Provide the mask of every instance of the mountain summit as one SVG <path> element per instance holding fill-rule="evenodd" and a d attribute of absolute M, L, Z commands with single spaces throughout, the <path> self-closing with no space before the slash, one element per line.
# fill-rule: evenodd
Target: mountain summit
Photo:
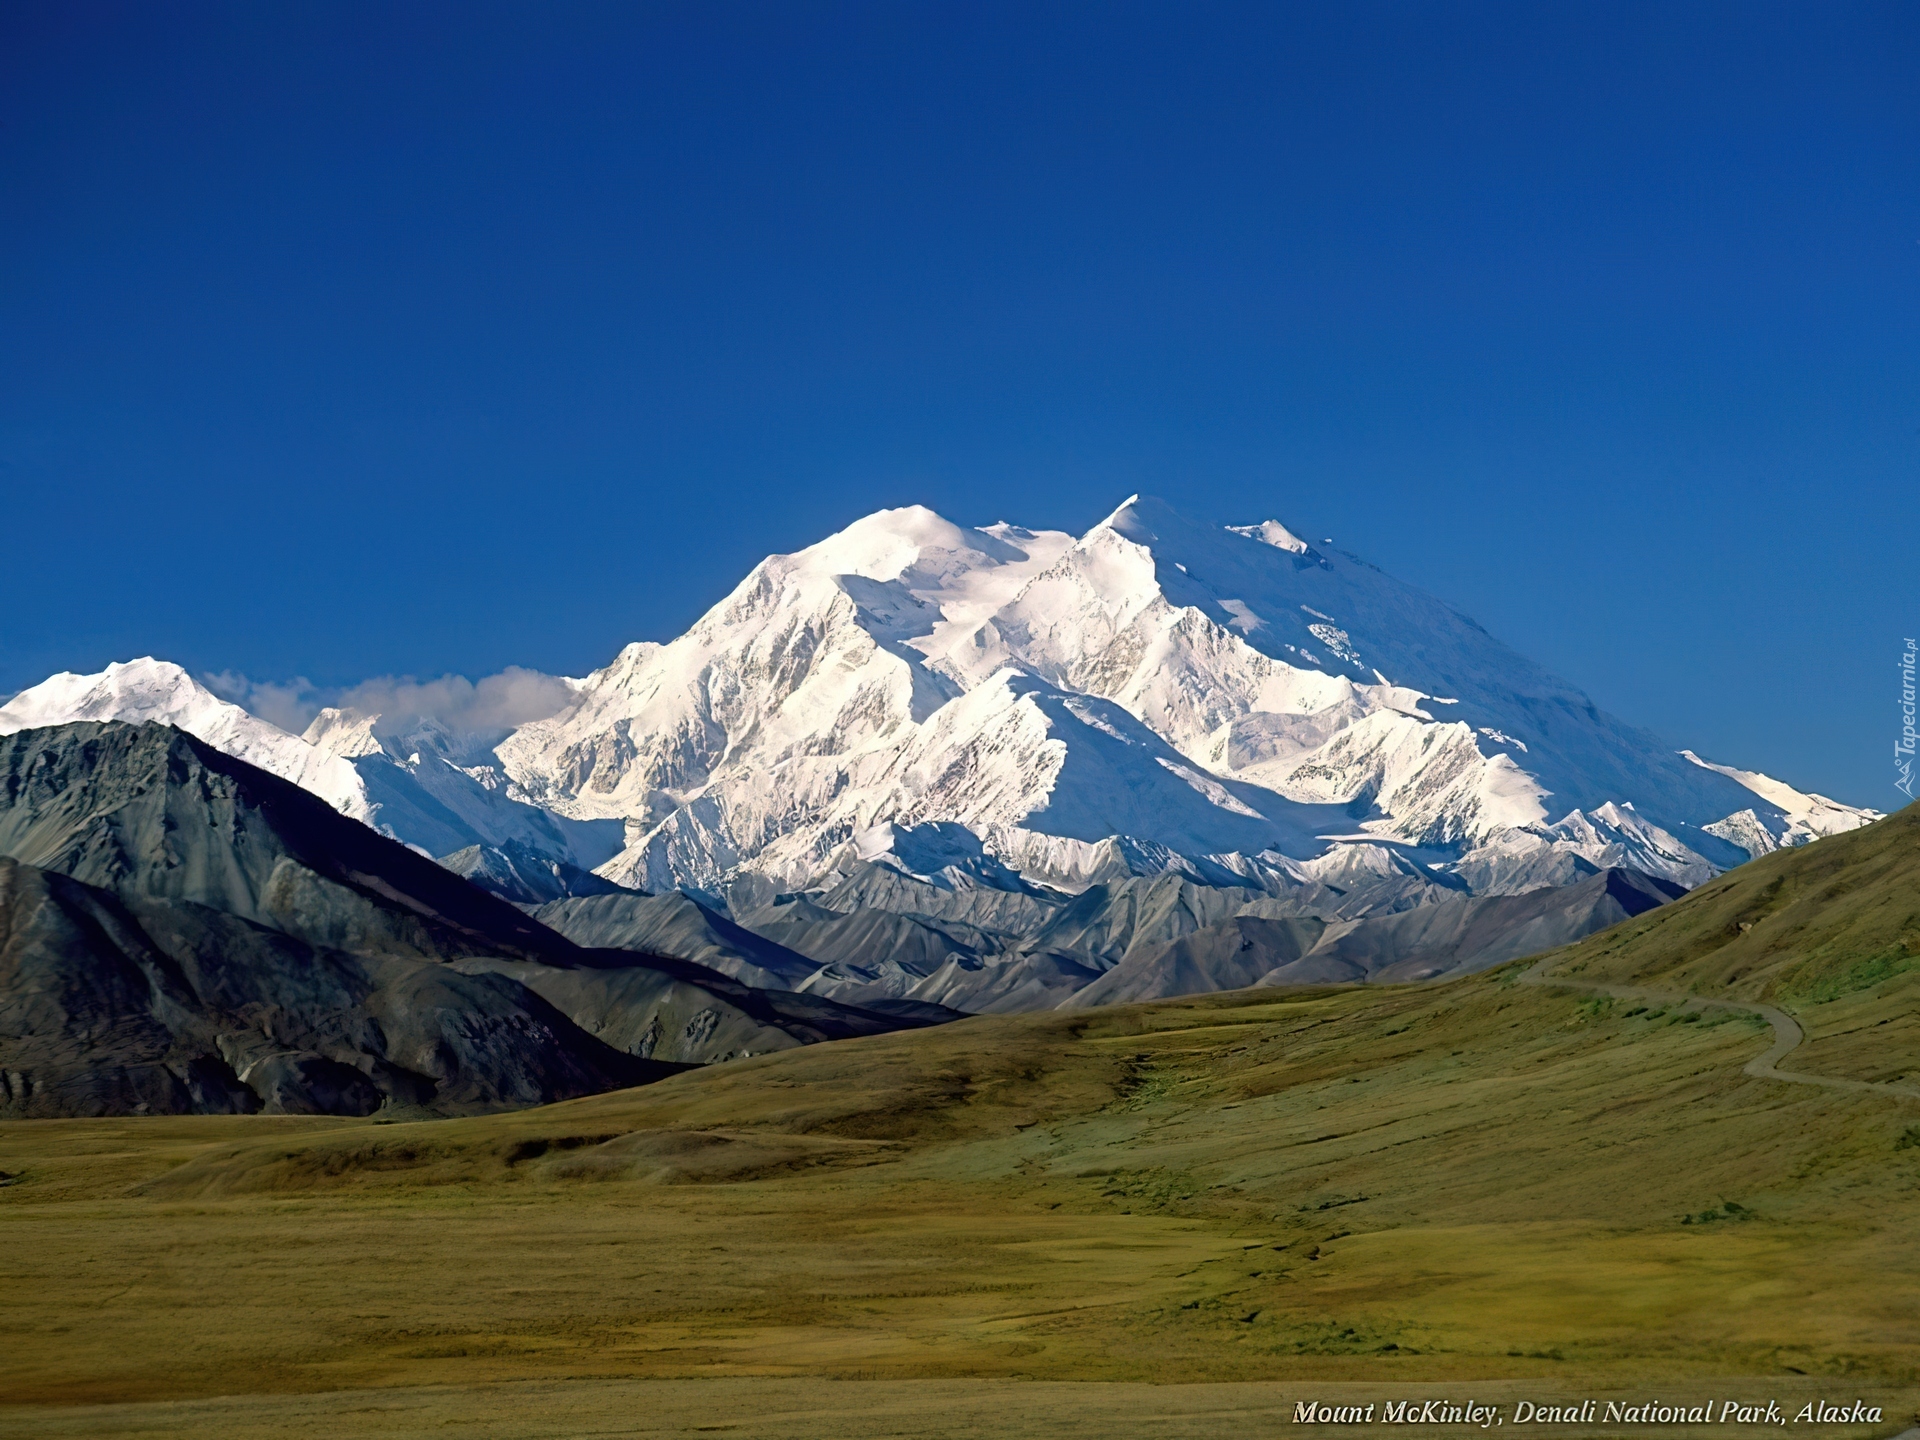
<path fill-rule="evenodd" d="M 1004 523 L 969 529 L 920 506 L 880 511 L 801 551 L 767 558 L 677 640 L 634 643 L 575 687 L 565 710 L 505 734 L 457 736 L 431 721 L 326 710 L 297 738 L 218 699 L 174 664 L 140 659 L 92 676 L 58 675 L 0 707 L 0 733 L 83 720 L 164 721 L 317 793 L 339 809 L 432 856 L 519 854 L 645 891 L 688 890 L 715 900 L 745 876 L 797 890 L 848 856 L 954 885 L 1079 891 L 1101 874 L 1179 871 L 1206 883 L 1315 884 L 1361 851 L 1472 892 L 1510 895 L 1624 866 L 1689 886 L 1744 858 L 1858 826 L 1875 815 L 1670 746 L 1600 710 L 1581 690 L 1514 652 L 1464 614 L 1331 544 L 1313 545 L 1277 518 L 1232 527 L 1204 524 L 1151 497 L 1133 497 L 1080 537 Z"/>
<path fill-rule="evenodd" d="M 1343 551 L 1310 545 L 1277 519 L 1234 528 L 1200 524 L 1155 498 L 1133 497 L 1080 538 L 1005 524 L 968 530 L 919 507 L 879 512 L 798 553 L 766 559 L 680 639 L 634 646 L 584 681 L 566 711 L 518 729 L 497 751 L 517 795 L 576 819 L 623 818 L 631 843 L 599 873 L 634 888 L 710 888 L 745 870 L 797 885 L 879 827 L 963 826 L 997 862 L 1032 878 L 1068 884 L 1096 844 L 1116 836 L 1189 857 L 1228 856 L 1283 869 L 1343 844 L 1392 844 L 1495 892 L 1564 880 L 1569 855 L 1693 884 L 1750 853 L 1859 825 L 1874 815 L 1694 757 L 1600 711 L 1584 693 L 1520 656 L 1451 607 Z"/>

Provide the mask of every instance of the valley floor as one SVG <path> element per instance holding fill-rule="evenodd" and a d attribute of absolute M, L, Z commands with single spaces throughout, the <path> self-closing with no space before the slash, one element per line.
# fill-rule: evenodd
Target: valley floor
<path fill-rule="evenodd" d="M 1914 1424 L 1920 1377 L 1920 1099 L 1787 1084 L 1741 1073 L 1771 1040 L 1763 1020 L 1517 985 L 1520 966 L 1435 987 L 1246 992 L 1100 1011 L 989 1018 L 756 1058 L 538 1111 L 409 1124 L 254 1116 L 1 1124 L 0 1435 L 918 1435 L 1276 1433 L 1306 1399 L 1676 1397 L 1874 1400 L 1885 1423 L 1816 1433 L 1889 1435 Z M 1911 975 L 1881 1001 L 1911 1010 Z"/>

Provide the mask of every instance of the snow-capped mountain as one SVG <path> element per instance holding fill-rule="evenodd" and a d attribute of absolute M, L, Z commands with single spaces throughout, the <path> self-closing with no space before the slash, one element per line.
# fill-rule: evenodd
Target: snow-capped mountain
<path fill-rule="evenodd" d="M 920 507 L 880 512 L 801 552 L 766 559 L 685 635 L 667 644 L 637 643 L 584 681 L 566 711 L 516 730 L 496 751 L 516 795 L 572 818 L 625 820 L 630 844 L 599 873 L 631 887 L 714 889 L 741 872 L 799 885 L 859 837 L 957 824 L 1014 871 L 1057 878 L 1108 839 L 1223 866 L 1306 861 L 1337 845 L 1399 846 L 1489 892 L 1515 892 L 1625 864 L 1690 885 L 1753 852 L 1862 824 L 1875 814 L 1803 794 L 1764 777 L 1699 761 L 1600 711 L 1582 692 L 1511 651 L 1464 615 L 1349 554 L 1308 544 L 1277 521 L 1225 528 L 1196 524 L 1161 502 L 1134 497 L 1081 538 L 1002 525 L 968 530 Z"/>
<path fill-rule="evenodd" d="M 111 664 L 100 674 L 60 673 L 18 694 L 0 708 L 0 735 L 80 721 L 158 722 L 173 725 L 219 750 L 297 784 L 353 818 L 368 822 L 373 814 L 364 787 L 352 764 L 337 754 L 321 750 L 213 694 L 177 665 L 146 658 Z"/>
<path fill-rule="evenodd" d="M 316 749 L 341 755 L 355 768 L 367 795 L 369 823 L 408 844 L 440 857 L 472 845 L 514 849 L 587 870 L 606 861 L 621 848 L 625 827 L 615 820 L 574 820 L 513 797 L 492 749 L 507 731 L 456 734 L 438 721 L 418 717 L 386 723 L 386 717 L 326 708 L 317 715 L 302 738 Z"/>
<path fill-rule="evenodd" d="M 430 855 L 441 856 L 475 845 L 521 847 L 585 869 L 603 863 L 620 848 L 622 828 L 617 822 L 581 823 L 513 798 L 489 748 L 501 736 L 458 737 L 434 722 L 417 720 L 383 728 L 380 716 L 324 709 L 302 737 L 293 735 L 214 695 L 177 664 L 148 658 L 110 665 L 98 675 L 59 674 L 0 705 L 0 735 L 87 719 L 168 723 L 221 750 L 284 778 L 325 799 L 338 810 Z"/>
<path fill-rule="evenodd" d="M 1854 827 L 1876 817 L 1751 772 L 1709 762 L 1621 722 L 1451 608 L 1345 552 L 1311 545 L 1276 520 L 1236 528 L 1197 524 L 1158 500 L 1133 498 L 1081 537 L 1002 524 L 971 530 L 918 507 L 879 512 L 796 554 L 768 557 L 678 640 L 635 643 L 575 687 L 565 710 L 512 732 L 456 735 L 435 721 L 326 709 L 297 737 L 221 700 L 176 665 L 149 659 L 47 680 L 0 707 L 0 733 L 82 719 L 162 720 L 313 791 L 341 810 L 433 856 L 477 846 L 590 870 L 623 887 L 721 894 L 745 876 L 796 889 L 848 858 L 880 862 L 950 887 L 1081 889 L 1119 874 L 1179 873 L 1199 883 L 1286 889 L 1355 869 L 1407 874 L 1411 886 L 1512 895 L 1624 866 L 1689 886 L 1750 855 Z"/>

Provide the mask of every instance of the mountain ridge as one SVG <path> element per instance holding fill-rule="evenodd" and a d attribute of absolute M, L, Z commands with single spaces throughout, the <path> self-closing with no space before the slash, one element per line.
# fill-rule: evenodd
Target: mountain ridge
<path fill-rule="evenodd" d="M 505 732 L 459 736 L 432 722 L 326 710 L 297 738 L 224 703 L 165 661 L 130 662 L 93 677 L 59 675 L 0 706 L 0 732 L 98 714 L 167 718 L 326 796 L 338 808 L 531 904 L 586 885 L 553 878 L 587 870 L 624 889 L 685 892 L 718 911 L 735 883 L 758 876 L 784 892 L 815 889 L 846 854 L 880 860 L 907 874 L 1074 892 L 1112 873 L 1184 873 L 1204 883 L 1305 883 L 1351 854 L 1391 852 L 1436 882 L 1491 896 L 1572 883 L 1621 867 L 1691 886 L 1746 858 L 1855 827 L 1875 815 L 1660 743 L 1502 644 L 1470 618 L 1339 548 L 1312 546 L 1279 521 L 1212 527 L 1138 495 L 1080 536 L 1003 524 L 969 529 L 919 506 L 878 512 L 807 548 L 765 559 L 678 639 L 635 643 L 580 682 L 559 714 Z"/>
<path fill-rule="evenodd" d="M 924 511 L 880 512 L 795 555 L 769 558 L 677 641 L 629 650 L 580 683 L 573 706 L 511 735 L 498 752 L 519 793 L 577 816 L 623 813 L 639 834 L 601 873 L 639 888 L 713 888 L 744 868 L 798 884 L 874 825 L 963 824 L 1011 864 L 1027 838 L 1092 844 L 1094 829 L 1188 854 L 1269 850 L 1301 860 L 1343 839 L 1445 851 L 1445 862 L 1483 871 L 1517 848 L 1542 856 L 1628 849 L 1607 859 L 1692 884 L 1749 853 L 1727 835 L 1778 843 L 1860 824 L 1872 814 L 1667 748 L 1490 637 L 1477 623 L 1343 552 L 1314 550 L 1282 526 L 1200 527 L 1160 502 L 1135 497 L 1077 540 L 1059 533 L 966 531 Z"/>
<path fill-rule="evenodd" d="M 335 809 L 318 796 L 167 725 L 88 721 L 0 736 L 0 1063 L 6 1078 L 0 1110 L 16 1115 L 254 1110 L 363 1115 L 377 1109 L 443 1114 L 537 1104 L 657 1079 L 678 1067 L 954 1017 L 931 1006 L 883 1012 L 754 988 L 682 958 L 576 945 L 508 903 Z"/>

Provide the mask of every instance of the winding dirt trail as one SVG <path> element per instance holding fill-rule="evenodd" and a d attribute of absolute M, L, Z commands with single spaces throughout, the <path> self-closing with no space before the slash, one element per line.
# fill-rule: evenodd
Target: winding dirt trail
<path fill-rule="evenodd" d="M 1754 1077 L 1845 1091 L 1867 1091 L 1920 1101 L 1920 1089 L 1895 1083 L 1860 1081 L 1778 1069 L 1778 1063 L 1804 1041 L 1804 1030 L 1792 1016 L 1772 1005 L 1706 998 L 1650 988 L 1597 983 L 1549 976 L 1544 972 L 1554 961 L 1551 955 L 1528 969 L 1518 983 L 1566 988 L 1623 999 L 1652 1002 L 1698 1011 L 1714 1007 L 1757 1014 L 1770 1024 L 1775 1040 L 1769 1049 L 1743 1067 L 1743 1073 Z"/>

